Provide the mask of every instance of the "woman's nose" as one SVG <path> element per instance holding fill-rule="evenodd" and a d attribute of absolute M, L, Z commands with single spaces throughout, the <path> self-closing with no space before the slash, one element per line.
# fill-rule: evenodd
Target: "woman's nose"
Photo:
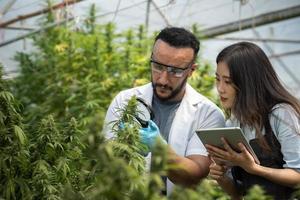
<path fill-rule="evenodd" d="M 217 82 L 217 89 L 218 93 L 224 93 L 224 84 L 222 84 L 221 80 L 218 84 Z"/>

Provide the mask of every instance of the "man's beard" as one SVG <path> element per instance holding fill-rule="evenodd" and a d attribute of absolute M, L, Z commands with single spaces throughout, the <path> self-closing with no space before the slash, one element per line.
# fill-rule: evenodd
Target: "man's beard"
<path fill-rule="evenodd" d="M 151 76 L 152 87 L 153 85 L 153 91 L 157 98 L 162 101 L 166 101 L 170 100 L 175 97 L 175 96 L 181 92 L 182 88 L 186 85 L 187 79 L 188 77 L 186 76 L 184 80 L 182 82 L 178 87 L 174 89 L 171 87 L 167 85 L 157 84 L 156 85 L 153 81 L 153 79 Z M 165 97 L 160 97 L 157 93 L 156 88 L 159 87 L 172 91 L 171 92 L 171 94 L 169 96 Z"/>

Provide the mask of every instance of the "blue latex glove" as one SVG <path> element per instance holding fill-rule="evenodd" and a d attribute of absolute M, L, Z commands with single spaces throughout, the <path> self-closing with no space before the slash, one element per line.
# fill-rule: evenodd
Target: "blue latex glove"
<path fill-rule="evenodd" d="M 159 129 L 155 123 L 151 120 L 148 123 L 148 127 L 144 128 L 141 128 L 139 131 L 141 139 L 141 142 L 147 146 L 150 151 L 154 146 L 158 138 L 164 143 L 167 144 L 167 142 L 161 137 Z"/>
<path fill-rule="evenodd" d="M 121 121 L 119 124 L 119 129 L 122 130 L 126 127 L 125 126 L 123 122 Z"/>

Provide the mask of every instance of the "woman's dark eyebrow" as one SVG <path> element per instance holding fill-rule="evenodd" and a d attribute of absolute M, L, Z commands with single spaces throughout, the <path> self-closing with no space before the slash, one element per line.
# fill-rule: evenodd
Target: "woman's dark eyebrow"
<path fill-rule="evenodd" d="M 223 78 L 232 79 L 228 76 L 222 76 Z M 217 73 L 214 74 L 218 77 L 220 76 L 218 73 Z"/>

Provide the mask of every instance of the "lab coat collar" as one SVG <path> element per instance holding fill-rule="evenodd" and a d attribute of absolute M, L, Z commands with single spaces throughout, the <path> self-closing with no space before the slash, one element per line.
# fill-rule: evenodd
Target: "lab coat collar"
<path fill-rule="evenodd" d="M 152 105 L 153 89 L 152 84 L 150 83 L 147 84 L 139 87 L 138 86 L 137 91 L 138 91 L 137 96 L 138 97 L 142 98 L 148 105 Z"/>
<path fill-rule="evenodd" d="M 184 100 L 185 100 L 192 105 L 195 105 L 202 101 L 203 101 L 203 96 L 200 95 L 196 90 L 192 88 L 192 86 L 187 83 L 186 87 L 186 91 L 184 96 Z"/>

